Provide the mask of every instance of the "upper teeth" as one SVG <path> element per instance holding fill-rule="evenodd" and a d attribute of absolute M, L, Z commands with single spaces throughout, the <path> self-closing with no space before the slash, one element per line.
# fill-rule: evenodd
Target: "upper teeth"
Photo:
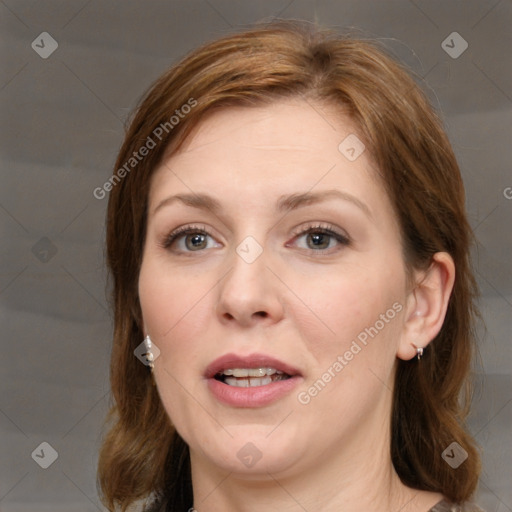
<path fill-rule="evenodd" d="M 256 368 L 252 369 L 244 368 L 233 368 L 231 369 L 224 369 L 221 373 L 227 376 L 242 377 L 257 377 L 270 376 L 274 374 L 283 374 L 283 372 L 275 369 L 276 368 Z"/>

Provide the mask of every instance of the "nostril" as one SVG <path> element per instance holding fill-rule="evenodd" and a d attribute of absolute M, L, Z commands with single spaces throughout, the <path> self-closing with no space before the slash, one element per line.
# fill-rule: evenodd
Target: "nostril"
<path fill-rule="evenodd" d="M 263 311 L 258 311 L 260 312 L 256 312 L 255 315 L 265 318 L 268 316 L 268 313 Z"/>

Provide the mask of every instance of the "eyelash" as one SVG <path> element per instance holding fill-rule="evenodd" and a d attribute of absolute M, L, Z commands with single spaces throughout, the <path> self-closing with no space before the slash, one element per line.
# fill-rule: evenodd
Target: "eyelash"
<path fill-rule="evenodd" d="M 351 243 L 350 239 L 345 235 L 337 231 L 330 224 L 313 224 L 293 232 L 294 239 L 311 233 L 326 235 L 332 237 L 342 246 L 349 246 Z M 169 249 L 179 238 L 189 234 L 198 234 L 207 236 L 211 236 L 204 226 L 198 227 L 200 226 L 187 225 L 179 228 L 164 237 L 161 246 L 165 249 Z M 324 254 L 327 252 L 332 252 L 332 248 L 318 250 L 312 249 L 306 249 L 308 252 L 316 254 Z M 202 252 L 202 250 L 196 251 L 186 251 L 187 253 Z"/>

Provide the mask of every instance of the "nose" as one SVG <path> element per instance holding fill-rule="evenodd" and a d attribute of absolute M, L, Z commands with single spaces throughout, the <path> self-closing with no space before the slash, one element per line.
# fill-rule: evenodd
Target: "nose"
<path fill-rule="evenodd" d="M 256 260 L 250 262 L 234 251 L 230 262 L 231 267 L 222 280 L 218 289 L 217 314 L 222 324 L 243 326 L 248 327 L 259 324 L 270 325 L 280 321 L 283 317 L 282 290 L 282 282 L 276 277 L 277 271 L 268 267 L 270 262 L 267 256 L 267 250 L 263 250 Z"/>

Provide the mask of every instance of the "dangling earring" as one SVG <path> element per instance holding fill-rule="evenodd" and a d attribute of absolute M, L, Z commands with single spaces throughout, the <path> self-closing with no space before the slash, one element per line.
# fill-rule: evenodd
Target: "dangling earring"
<path fill-rule="evenodd" d="M 154 366 L 154 357 L 152 351 L 152 343 L 149 335 L 147 335 L 144 341 L 146 352 L 147 353 L 143 354 L 148 362 L 148 366 L 150 367 L 151 371 L 152 372 L 153 372 Z"/>
<path fill-rule="evenodd" d="M 417 358 L 419 361 L 423 355 L 424 351 L 425 350 L 421 347 L 418 347 L 414 344 L 411 345 L 415 348 L 416 348 Z"/>

